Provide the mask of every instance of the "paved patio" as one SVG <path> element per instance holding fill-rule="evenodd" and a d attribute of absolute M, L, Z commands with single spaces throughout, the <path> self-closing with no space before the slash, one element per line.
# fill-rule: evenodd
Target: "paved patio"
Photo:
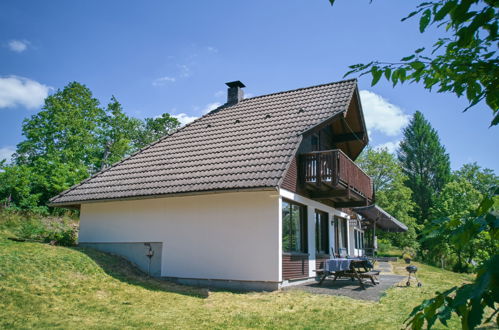
<path fill-rule="evenodd" d="M 381 271 L 379 278 L 380 282 L 378 285 L 374 285 L 369 281 L 364 281 L 365 289 L 361 288 L 357 280 L 351 281 L 353 280 L 347 278 L 337 279 L 334 283 L 332 278 L 328 278 L 319 286 L 318 282 L 313 282 L 285 288 L 285 290 L 301 290 L 317 294 L 335 295 L 346 296 L 355 299 L 373 301 L 379 301 L 385 291 L 403 280 L 407 276 L 395 275 L 392 272 L 392 266 L 387 262 L 379 262 L 374 266 Z"/>

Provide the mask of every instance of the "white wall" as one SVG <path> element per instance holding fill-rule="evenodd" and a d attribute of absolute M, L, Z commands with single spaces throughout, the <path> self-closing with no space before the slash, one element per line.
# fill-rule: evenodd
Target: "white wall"
<path fill-rule="evenodd" d="M 245 280 L 254 281 L 280 281 L 281 243 L 279 194 L 275 191 L 261 191 L 257 192 L 239 192 L 163 198 L 83 204 L 81 209 L 79 242 L 163 242 L 162 261 L 162 276 L 189 278 Z"/>

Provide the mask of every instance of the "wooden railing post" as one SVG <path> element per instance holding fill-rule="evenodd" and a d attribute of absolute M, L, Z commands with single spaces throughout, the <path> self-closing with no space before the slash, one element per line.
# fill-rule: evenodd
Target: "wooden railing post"
<path fill-rule="evenodd" d="M 316 153 L 318 154 L 315 154 L 315 161 L 316 169 L 315 174 L 317 177 L 316 181 L 318 186 L 321 184 L 322 175 L 321 166 L 321 158 L 322 158 L 320 153 Z"/>
<path fill-rule="evenodd" d="M 332 160 L 333 166 L 333 177 L 334 175 L 333 181 L 333 185 L 336 186 L 339 184 L 340 174 L 341 169 L 340 166 L 340 161 L 339 157 L 340 157 L 339 153 L 336 149 L 333 153 L 333 162 Z"/>

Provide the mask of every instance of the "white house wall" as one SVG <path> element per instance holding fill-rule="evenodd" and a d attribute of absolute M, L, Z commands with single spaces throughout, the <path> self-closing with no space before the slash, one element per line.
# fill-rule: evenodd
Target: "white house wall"
<path fill-rule="evenodd" d="M 240 192 L 135 200 L 83 204 L 81 208 L 79 241 L 85 243 L 162 242 L 161 261 L 161 276 L 180 278 L 276 282 L 281 280 L 280 269 L 281 247 L 280 217 L 281 212 L 279 194 L 275 191 L 260 191 L 258 192 Z"/>

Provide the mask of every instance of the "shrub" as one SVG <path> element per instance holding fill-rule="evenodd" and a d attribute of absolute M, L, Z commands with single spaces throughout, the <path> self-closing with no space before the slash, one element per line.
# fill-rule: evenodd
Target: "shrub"
<path fill-rule="evenodd" d="M 416 250 L 414 248 L 406 246 L 403 250 L 403 258 L 405 258 L 407 257 L 411 259 L 415 259 L 417 254 Z"/>
<path fill-rule="evenodd" d="M 378 242 L 378 254 L 384 254 L 391 250 L 393 247 L 389 239 L 379 239 Z"/>
<path fill-rule="evenodd" d="M 6 233 L 7 236 L 13 237 L 24 240 L 43 242 L 52 242 L 55 244 L 65 246 L 73 246 L 77 244 L 78 229 L 78 225 L 76 221 L 68 217 L 45 217 L 35 214 L 30 214 L 15 212 L 7 210 L 0 211 L 0 231 Z"/>

